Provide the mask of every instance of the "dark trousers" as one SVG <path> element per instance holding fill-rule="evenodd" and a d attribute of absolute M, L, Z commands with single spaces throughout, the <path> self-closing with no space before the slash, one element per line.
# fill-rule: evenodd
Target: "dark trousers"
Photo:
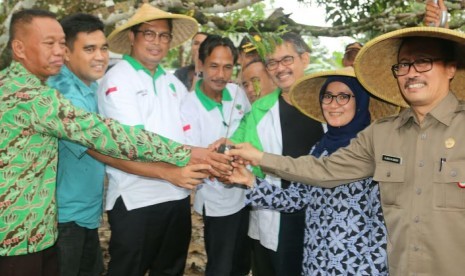
<path fill-rule="evenodd" d="M 247 234 L 249 217 L 249 208 L 243 208 L 235 214 L 219 217 L 206 216 L 204 211 L 203 219 L 204 221 L 204 232 L 205 246 L 207 255 L 206 276 L 243 276 L 248 274 L 250 270 L 250 246 Z"/>
<path fill-rule="evenodd" d="M 98 229 L 89 229 L 78 225 L 74 222 L 69 222 L 67 223 L 59 223 L 58 228 L 59 234 L 57 242 L 60 272 L 60 276 L 99 276 L 103 271 L 103 258 L 99 240 Z"/>
<path fill-rule="evenodd" d="M 108 212 L 109 224 L 112 232 L 109 246 L 110 260 L 108 271 L 108 275 L 135 276 L 143 276 L 148 270 L 150 275 L 183 275 L 191 234 L 190 197 L 180 200 L 167 202 L 128 211 L 120 196 L 112 210 Z"/>
<path fill-rule="evenodd" d="M 0 275 L 3 276 L 58 276 L 58 259 L 57 254 L 56 245 L 55 245 L 47 249 L 39 252 L 16 256 L 0 256 Z"/>
<path fill-rule="evenodd" d="M 305 210 L 294 213 L 281 213 L 280 227 L 278 248 L 276 252 L 262 246 L 257 240 L 253 240 L 252 245 L 252 268 L 254 276 L 300 276 L 302 272 L 303 251 L 303 247 L 305 224 Z"/>

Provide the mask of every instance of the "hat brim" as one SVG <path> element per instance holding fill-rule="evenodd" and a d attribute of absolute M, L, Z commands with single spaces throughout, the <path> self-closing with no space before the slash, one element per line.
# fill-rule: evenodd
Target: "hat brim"
<path fill-rule="evenodd" d="M 457 69 L 454 79 L 451 82 L 451 89 L 459 99 L 465 100 L 465 91 L 463 88 L 465 84 L 465 67 L 463 63 L 465 59 L 465 35 L 457 31 L 443 28 L 431 27 L 415 27 L 394 31 L 377 37 L 370 41 L 361 49 L 356 58 L 354 63 L 355 73 L 361 84 L 371 93 L 381 99 L 402 107 L 408 107 L 408 103 L 404 99 L 399 89 L 397 81 L 392 74 L 391 70 L 391 66 L 397 63 L 398 51 L 403 39 L 409 37 L 426 37 L 443 39 L 455 42 Z"/>
<path fill-rule="evenodd" d="M 187 16 L 178 14 L 174 14 L 163 11 L 154 7 L 149 4 L 143 4 L 129 20 L 124 24 L 115 29 L 108 37 L 108 41 L 110 49 L 113 52 L 123 54 L 129 54 L 131 50 L 131 47 L 128 34 L 131 27 L 149 21 L 163 19 L 172 19 L 173 26 L 172 31 L 173 38 L 170 44 L 170 48 L 175 48 L 193 37 L 198 31 L 198 23 L 194 18 Z"/>
<path fill-rule="evenodd" d="M 346 67 L 341 69 L 314 73 L 306 76 L 297 81 L 291 89 L 290 96 L 291 101 L 298 110 L 307 116 L 320 122 L 326 122 L 321 110 L 319 97 L 320 89 L 329 77 L 334 76 L 339 76 L 356 77 L 352 67 Z M 376 120 L 380 118 L 397 114 L 400 109 L 399 107 L 390 103 L 384 101 L 370 94 L 370 100 L 369 109 L 372 121 Z"/>

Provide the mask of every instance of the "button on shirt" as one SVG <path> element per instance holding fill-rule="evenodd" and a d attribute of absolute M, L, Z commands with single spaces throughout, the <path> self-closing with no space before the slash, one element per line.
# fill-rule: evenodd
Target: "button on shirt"
<path fill-rule="evenodd" d="M 203 80 L 199 80 L 196 84 L 195 91 L 189 94 L 184 100 L 182 106 L 182 116 L 187 142 L 195 146 L 205 147 L 222 137 L 231 136 L 238 126 L 244 114 L 250 110 L 250 105 L 244 91 L 235 84 L 228 84 L 222 93 L 222 99 L 221 103 L 217 102 L 210 98 L 201 91 L 200 85 Z M 206 179 L 204 184 L 198 186 L 195 197 L 194 206 L 195 211 L 202 215 L 203 206 L 205 209 L 205 215 L 214 217 L 230 215 L 235 213 L 242 209 L 245 205 L 245 189 L 241 187 L 224 184 L 216 180 L 212 180 Z"/>
<path fill-rule="evenodd" d="M 58 144 L 58 137 L 80 143 L 87 147 L 96 149 L 105 154 L 124 159 L 139 159 L 143 161 L 164 161 L 184 166 L 190 159 L 190 151 L 180 144 L 169 140 L 164 137 L 117 124 L 112 120 L 103 118 L 76 108 L 58 92 L 43 84 L 40 80 L 25 69 L 20 63 L 13 61 L 10 66 L 0 72 L 0 226 L 0 256 L 17 256 L 40 251 L 50 247 L 55 243 L 57 235 L 56 205 L 55 194 Z"/>
<path fill-rule="evenodd" d="M 420 126 L 410 108 L 396 116 L 379 120 L 360 133 L 347 148 L 339 150 L 329 157 L 321 160 L 310 157 L 302 157 L 294 160 L 269 154 L 264 155 L 260 165 L 264 171 L 292 180 L 307 183 L 314 183 L 326 187 L 333 187 L 345 180 L 351 181 L 374 175 L 374 179 L 380 183 L 382 205 L 388 232 L 389 275 L 463 275 L 465 268 L 465 237 L 463 233 L 465 229 L 465 190 L 457 184 L 465 181 L 465 104 L 459 101 L 451 92 L 426 116 Z M 441 166 L 441 157 L 445 160 Z"/>
<path fill-rule="evenodd" d="M 104 165 L 85 152 L 89 149 L 78 144 L 64 140 L 59 140 L 59 152 L 57 178 L 58 223 L 74 222 L 80 226 L 92 229 L 99 228 L 102 211 L 104 172 L 105 174 Z M 89 112 L 97 113 L 97 103 L 96 96 L 97 84 L 95 81 L 89 86 L 85 84 L 73 73 L 69 70 L 67 66 L 63 66 L 59 74 L 49 78 L 48 83 L 51 87 L 57 89 L 63 96 L 71 101 L 74 106 L 81 108 Z"/>

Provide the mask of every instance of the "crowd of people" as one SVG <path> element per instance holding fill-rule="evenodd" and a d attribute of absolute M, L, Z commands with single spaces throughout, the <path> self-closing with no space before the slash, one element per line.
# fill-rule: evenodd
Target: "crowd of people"
<path fill-rule="evenodd" d="M 305 75 L 305 70 L 311 61 L 311 50 L 300 35 L 290 32 L 277 35 L 276 46 L 264 55 L 255 48 L 265 36 L 255 41 L 246 36 L 237 48 L 229 38 L 200 32 L 196 20 L 188 16 L 165 12 L 149 4 L 142 4 L 132 17 L 105 37 L 103 21 L 93 15 L 77 13 L 58 20 L 52 12 L 34 9 L 18 11 L 11 18 L 9 44 L 13 60 L 0 74 L 0 275 L 10 276 L 97 275 L 183 275 L 191 236 L 191 195 L 194 210 L 203 217 L 207 263 L 204 275 L 213 276 L 375 275 L 460 275 L 465 268 L 462 233 L 465 213 L 465 163 L 461 138 L 465 131 L 465 89 L 465 34 L 444 28 L 444 0 L 428 3 L 423 27 L 413 27 L 387 33 L 364 44 L 357 42 L 347 45 L 342 62 L 344 68 Z M 191 64 L 171 73 L 161 65 L 171 49 L 191 39 Z M 107 211 L 111 232 L 108 271 L 104 272 L 103 260 L 98 235 L 103 209 Z M 108 70 L 109 51 L 122 54 L 122 59 Z M 234 81 L 234 69 L 238 63 L 242 69 Z M 104 197 L 104 175 L 108 176 L 108 189 Z"/>

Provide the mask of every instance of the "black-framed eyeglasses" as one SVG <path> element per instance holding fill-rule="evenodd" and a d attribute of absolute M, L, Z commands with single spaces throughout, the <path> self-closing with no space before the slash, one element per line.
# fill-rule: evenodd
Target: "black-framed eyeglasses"
<path fill-rule="evenodd" d="M 136 30 L 135 33 L 142 33 L 144 37 L 144 39 L 148 42 L 152 42 L 158 37 L 161 43 L 169 43 L 172 39 L 172 34 L 168 32 L 156 32 L 149 30 Z"/>
<path fill-rule="evenodd" d="M 281 65 L 286 66 L 293 64 L 294 62 L 294 56 L 291 56 L 289 55 L 284 57 L 280 60 L 276 60 L 272 59 L 267 61 L 265 65 L 265 66 L 268 71 L 272 71 L 278 68 L 279 64 L 283 64 Z"/>
<path fill-rule="evenodd" d="M 336 100 L 336 102 L 340 105 L 346 105 L 350 100 L 353 96 L 355 99 L 355 96 L 350 94 L 344 93 L 339 93 L 336 95 L 334 95 L 330 93 L 324 93 L 320 96 L 320 100 L 322 104 L 328 105 L 332 103 L 335 98 Z"/>
<path fill-rule="evenodd" d="M 396 64 L 392 65 L 391 70 L 395 78 L 402 76 L 407 75 L 410 70 L 411 67 L 413 66 L 416 71 L 416 72 L 421 73 L 430 71 L 433 67 L 433 63 L 437 61 L 444 60 L 443 58 L 419 58 L 421 59 L 417 59 L 412 62 L 403 62 Z"/>

